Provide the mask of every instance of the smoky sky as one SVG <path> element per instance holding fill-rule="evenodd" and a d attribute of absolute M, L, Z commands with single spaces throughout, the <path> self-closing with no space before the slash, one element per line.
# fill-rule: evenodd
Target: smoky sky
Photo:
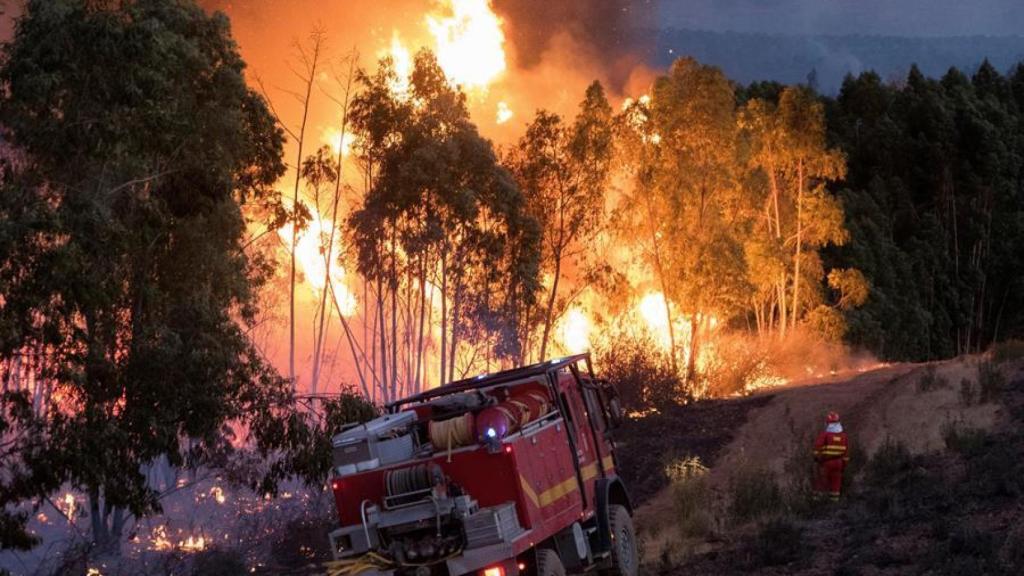
<path fill-rule="evenodd" d="M 660 27 L 721 31 L 755 32 L 780 34 L 841 35 L 859 34 L 901 36 L 959 36 L 986 35 L 1003 36 L 1024 34 L 1024 0 L 660 0 L 658 20 Z"/>
<path fill-rule="evenodd" d="M 524 67 L 536 65 L 558 35 L 566 33 L 596 53 L 612 56 L 641 55 L 653 47 L 650 30 L 656 26 L 657 0 L 494 0 L 494 8 L 505 20 L 507 34 L 515 48 L 518 64 Z"/>

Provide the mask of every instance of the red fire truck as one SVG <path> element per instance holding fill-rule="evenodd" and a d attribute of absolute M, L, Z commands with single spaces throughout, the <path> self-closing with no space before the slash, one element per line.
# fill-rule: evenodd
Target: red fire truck
<path fill-rule="evenodd" d="M 622 418 L 615 387 L 593 375 L 589 355 L 579 355 L 460 381 L 392 403 L 382 417 L 345 431 L 333 438 L 334 464 L 331 483 L 341 527 L 329 534 L 335 559 L 328 567 L 330 574 L 376 576 L 459 576 L 470 573 L 485 576 L 553 576 L 597 570 L 610 576 L 637 576 L 638 560 L 630 499 L 618 474 L 611 431 Z"/>

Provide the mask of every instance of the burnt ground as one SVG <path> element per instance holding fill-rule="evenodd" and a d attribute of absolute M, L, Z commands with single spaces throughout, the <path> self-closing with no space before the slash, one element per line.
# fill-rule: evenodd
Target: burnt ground
<path fill-rule="evenodd" d="M 622 427 L 614 432 L 619 472 L 625 483 L 635 505 L 642 505 L 669 484 L 664 467 L 671 460 L 684 457 L 697 457 L 704 466 L 712 466 L 724 449 L 734 440 L 736 433 L 746 422 L 751 411 L 764 406 L 772 400 L 772 394 L 726 400 L 709 400 L 681 406 L 671 406 L 657 413 L 627 420 Z"/>
<path fill-rule="evenodd" d="M 976 428 L 951 418 L 944 427 L 942 448 L 916 453 L 899 440 L 887 439 L 862 461 L 844 500 L 837 504 L 801 498 L 770 486 L 768 480 L 760 483 L 761 514 L 740 521 L 723 514 L 716 526 L 701 536 L 701 545 L 681 561 L 647 559 L 648 572 L 668 575 L 707 574 L 883 575 L 924 574 L 947 575 L 1024 575 L 1024 369 L 1008 370 L 1008 377 L 985 403 L 996 407 L 999 419 L 991 429 Z M 726 499 L 739 497 L 727 489 Z M 888 387 L 901 385 L 898 377 Z"/>

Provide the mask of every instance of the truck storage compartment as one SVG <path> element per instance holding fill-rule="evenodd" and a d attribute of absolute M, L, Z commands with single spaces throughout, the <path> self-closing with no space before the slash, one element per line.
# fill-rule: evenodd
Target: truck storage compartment
<path fill-rule="evenodd" d="M 333 465 L 338 476 L 346 476 L 354 473 L 408 460 L 414 457 L 416 447 L 415 436 L 409 429 L 418 416 L 413 412 L 401 412 L 382 416 L 366 423 L 344 431 L 332 438 L 333 454 Z"/>

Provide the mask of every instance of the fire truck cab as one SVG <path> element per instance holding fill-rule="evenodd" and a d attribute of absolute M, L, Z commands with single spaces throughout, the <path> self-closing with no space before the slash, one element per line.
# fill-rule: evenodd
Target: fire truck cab
<path fill-rule="evenodd" d="M 328 573 L 341 575 L 490 576 L 553 576 L 597 570 L 610 576 L 636 576 L 639 562 L 628 494 L 616 471 L 616 460 L 611 431 L 622 419 L 617 394 L 612 384 L 594 377 L 589 355 L 574 356 L 455 382 L 390 404 L 382 417 L 348 429 L 333 438 L 334 462 L 331 484 L 341 525 L 329 535 L 334 556 Z"/>

